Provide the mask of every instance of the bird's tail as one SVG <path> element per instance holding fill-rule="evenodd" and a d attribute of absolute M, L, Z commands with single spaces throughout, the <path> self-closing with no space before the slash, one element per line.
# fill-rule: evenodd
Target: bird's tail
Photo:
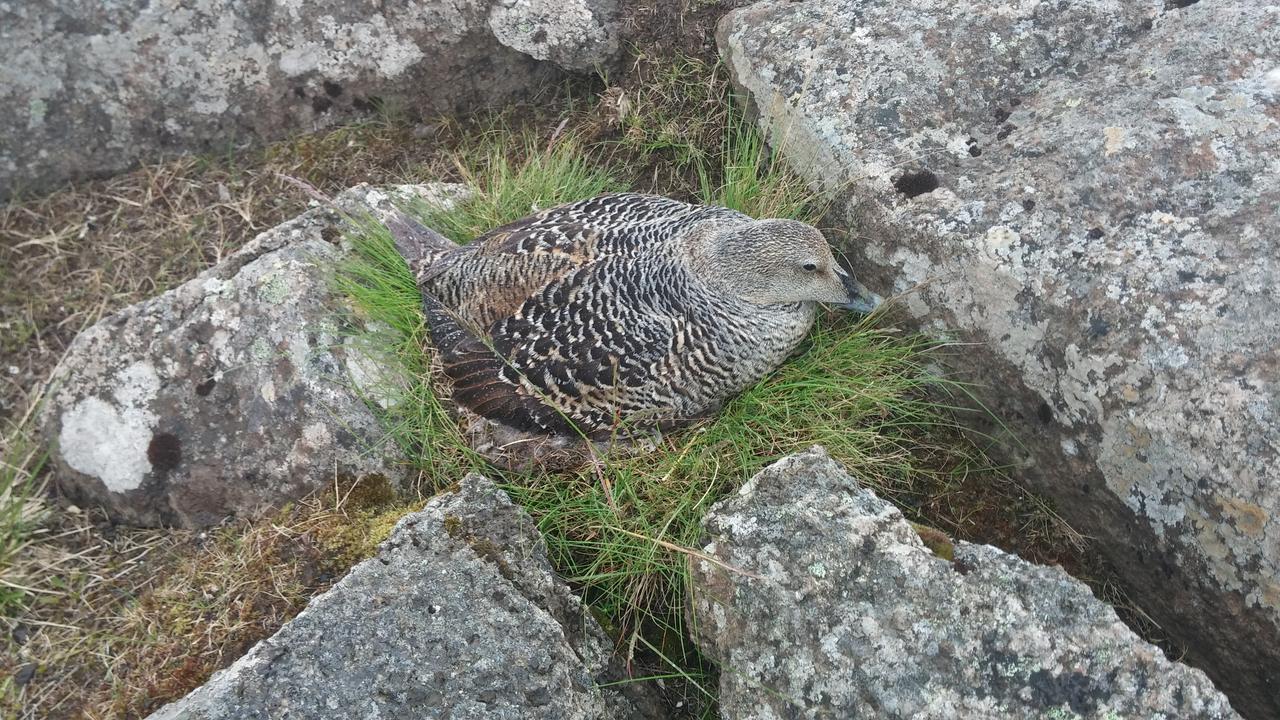
<path fill-rule="evenodd" d="M 449 263 L 443 261 L 460 247 L 439 233 L 408 216 L 397 209 L 381 209 L 365 200 L 363 203 L 375 217 L 381 219 L 392 235 L 396 249 L 406 261 L 418 284 L 421 289 L 426 280 L 440 273 Z M 306 181 L 278 172 L 277 176 L 287 183 L 300 189 L 310 197 L 348 217 L 349 210 L 340 205 Z"/>
<path fill-rule="evenodd" d="M 385 218 L 385 224 L 392 236 L 397 250 L 406 261 L 419 286 L 422 287 L 425 281 L 436 275 L 441 267 L 447 264 L 441 261 L 459 249 L 459 246 L 432 229 L 403 213 L 397 210 Z"/>

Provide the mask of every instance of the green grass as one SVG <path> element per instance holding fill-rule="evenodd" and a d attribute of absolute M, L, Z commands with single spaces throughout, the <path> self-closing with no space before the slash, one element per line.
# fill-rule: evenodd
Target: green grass
<path fill-rule="evenodd" d="M 429 492 L 457 480 L 468 470 L 479 467 L 482 461 L 468 446 L 431 386 L 432 358 L 424 346 L 426 335 L 420 297 L 412 276 L 385 228 L 367 217 L 358 221 L 354 257 L 338 269 L 337 285 L 351 300 L 357 316 L 370 331 L 357 339 L 357 347 L 366 354 L 367 366 L 382 371 L 370 384 L 381 396 L 365 398 L 377 410 L 388 433 L 413 462 Z M 391 399 L 387 408 L 376 402 Z"/>
<path fill-rule="evenodd" d="M 46 455 L 40 447 L 30 436 L 30 427 L 12 428 L 4 439 L 3 452 L 0 456 L 0 618 L 14 617 L 25 608 L 31 593 L 27 580 L 16 571 L 15 558 L 28 542 L 32 531 L 38 524 L 43 511 L 39 488 L 33 479 L 38 476 Z"/>
<path fill-rule="evenodd" d="M 801 178 L 775 157 L 759 132 L 741 113 L 731 109 L 727 117 L 727 125 L 721 137 L 720 153 L 713 158 L 714 164 L 697 162 L 699 200 L 703 203 L 729 207 L 758 218 L 790 218 L 816 223 L 825 212 L 828 203 L 818 198 Z"/>
<path fill-rule="evenodd" d="M 503 124 L 497 123 L 455 154 L 454 159 L 459 179 L 470 187 L 483 189 L 462 211 L 442 212 L 423 205 L 413 208 L 424 222 L 455 242 L 464 243 L 491 229 L 552 206 L 605 193 L 626 190 L 626 184 L 592 162 L 583 140 L 575 133 L 565 133 L 547 140 L 529 131 L 513 132 Z"/>
<path fill-rule="evenodd" d="M 696 545 L 705 511 L 767 463 L 819 443 L 860 478 L 890 496 L 910 497 L 923 484 L 945 482 L 949 469 L 972 464 L 978 453 L 950 430 L 949 409 L 924 398 L 949 386 L 925 368 L 935 343 L 841 314 L 823 316 L 802 353 L 756 386 L 738 396 L 713 420 L 662 439 L 655 450 L 619 450 L 575 471 L 519 475 L 488 468 L 466 444 L 433 391 L 430 349 L 426 347 L 417 290 L 386 229 L 364 220 L 350 234 L 357 254 L 339 273 L 339 284 L 353 301 L 358 314 L 379 328 L 368 341 L 411 380 L 397 385 L 401 400 L 381 412 L 389 432 L 412 459 L 429 490 L 454 484 L 466 469 L 478 468 L 495 477 L 538 522 L 557 568 L 581 591 L 598 619 L 616 637 L 625 656 L 656 675 L 680 677 L 706 708 L 714 707 L 714 670 L 704 664 L 686 637 L 683 612 L 688 556 Z M 626 187 L 604 158 L 617 158 L 617 148 L 590 147 L 571 133 L 546 141 L 497 129 L 457 155 L 459 174 L 477 191 L 473 199 L 448 211 L 417 211 L 424 221 L 459 242 L 545 207 Z M 731 111 L 718 146 L 694 159 L 699 198 L 759 216 L 813 219 L 821 204 L 795 175 L 774 161 L 755 129 Z M 645 144 L 635 150 L 642 156 L 657 150 Z"/>

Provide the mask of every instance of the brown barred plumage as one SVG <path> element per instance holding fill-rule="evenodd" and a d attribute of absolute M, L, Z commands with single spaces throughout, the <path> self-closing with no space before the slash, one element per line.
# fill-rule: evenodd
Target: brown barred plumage
<path fill-rule="evenodd" d="M 432 336 L 459 405 L 518 430 L 541 434 L 598 437 L 626 428 L 670 427 L 705 415 L 777 367 L 796 348 L 813 323 L 816 302 L 847 303 L 874 298 L 837 265 L 823 236 L 810 226 L 792 220 L 756 220 L 727 208 L 693 205 L 657 196 L 616 193 L 555 207 L 489 232 L 458 248 L 430 230 L 403 218 L 391 228 L 417 279 Z"/>

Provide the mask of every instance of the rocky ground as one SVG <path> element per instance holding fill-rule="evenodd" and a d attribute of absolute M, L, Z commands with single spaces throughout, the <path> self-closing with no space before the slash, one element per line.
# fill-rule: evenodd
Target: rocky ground
<path fill-rule="evenodd" d="M 471 703 L 498 716 L 647 716 L 715 712 L 700 684 L 720 685 L 720 711 L 728 718 L 768 705 L 780 716 L 826 717 L 831 712 L 897 717 L 917 712 L 1026 717 L 1234 717 L 1232 709 L 1201 672 L 1175 663 L 1129 629 L 1199 663 L 1248 717 L 1265 717 L 1277 676 L 1269 644 L 1223 641 L 1273 631 L 1265 569 L 1275 524 L 1264 462 L 1276 436 L 1265 401 L 1276 336 L 1254 276 L 1266 230 L 1265 183 L 1275 139 L 1275 21 L 1238 2 L 1193 5 L 1083 3 L 1075 20 L 1017 3 L 1020 21 L 933 4 L 764 3 L 730 16 L 719 28 L 729 72 L 713 71 L 716 23 L 734 4 L 635 3 L 613 15 L 622 58 L 605 76 L 568 75 L 499 115 L 405 114 L 389 103 L 360 123 L 225 153 L 147 163 L 134 171 L 11 201 L 0 211 L 0 416 L 5 422 L 4 492 L 82 473 L 132 491 L 137 467 L 170 467 L 215 447 L 245 419 L 272 426 L 321 427 L 316 413 L 279 417 L 237 388 L 267 386 L 299 398 L 317 390 L 308 378 L 346 367 L 338 334 L 266 307 L 262 334 L 180 319 L 225 317 L 280 293 L 328 301 L 312 270 L 316 259 L 343 252 L 336 219 L 289 178 L 336 196 L 350 186 L 471 180 L 466 147 L 484 133 L 523 131 L 543 148 L 573 133 L 635 189 L 696 197 L 695 159 L 724 146 L 729 77 L 751 100 L 800 174 L 840 191 L 824 222 L 888 292 L 903 291 L 900 321 L 923 328 L 956 330 L 976 344 L 986 401 L 1022 440 L 1020 451 L 996 455 L 1041 468 L 1019 472 L 1107 549 L 1071 530 L 1047 500 L 1001 472 L 955 473 L 893 493 L 892 501 L 945 534 L 916 527 L 816 452 L 769 469 L 707 517 L 708 545 L 684 550 L 697 584 L 691 609 L 701 650 L 730 672 L 670 681 L 655 696 L 597 686 L 626 674 L 605 652 L 616 627 L 585 611 L 553 573 L 531 519 L 478 477 L 411 516 L 438 487 L 345 465 L 373 437 L 349 426 L 337 435 L 264 448 L 262 482 L 201 496 L 218 467 L 147 490 L 168 504 L 113 505 L 113 495 L 42 490 L 16 507 L 3 532 L 4 714 L 25 717 L 142 717 L 228 670 L 161 717 L 231 717 L 332 700 L 397 713 Z M 61 409 L 51 434 L 93 439 L 108 423 L 147 430 L 130 455 L 43 458 L 32 431 L 42 405 Z M 103 383 L 103 392 L 48 388 L 50 373 L 80 332 L 116 310 L 183 287 L 116 329 L 102 326 L 76 341 L 80 379 Z M 566 35 L 522 36 L 540 17 L 490 22 L 486 38 L 566 71 Z M 243 378 L 195 377 L 203 347 L 248 352 L 263 333 L 277 342 Z M 447 607 L 493 603 L 467 619 L 534 617 L 483 643 L 497 619 L 472 638 L 436 634 Z M 179 407 L 183 434 L 205 426 L 209 449 L 166 442 L 142 395 Z M 218 518 L 300 496 L 278 482 L 338 464 L 324 488 L 255 520 Z M 403 570 L 408 561 L 472 578 L 459 592 L 488 588 L 484 598 L 450 597 Z M 976 44 L 942 46 L 928 33 L 868 39 L 879 12 L 895 27 L 946 26 Z M 377 692 L 334 668 L 387 646 Z M 536 657 L 556 670 L 509 698 L 503 674 Z M 336 124 L 361 111 L 349 86 L 331 93 L 315 76 L 307 87 L 330 98 Z M 1172 178 L 1144 194 L 1111 189 L 1119 168 Z M 1185 49 L 1176 37 L 1216 37 L 1239 24 L 1251 40 L 1228 54 L 1217 41 Z M 411 670 L 432 658 L 487 675 L 414 677 Z M 1227 444 L 1244 487 L 1228 484 L 1207 450 Z M 1168 414 L 1193 405 L 1222 432 L 1201 443 L 1196 424 Z M 1153 462 L 1175 479 L 1179 500 L 1151 484 Z M 1201 74 L 1184 82 L 1178 58 L 1195 50 Z M 128 528 L 119 519 L 204 528 L 160 531 Z M 1143 302 L 1114 305 L 1103 275 Z M 1054 174 L 1067 165 L 1090 170 L 1075 186 Z M 1205 375 L 1229 379 L 1197 406 Z M 1058 564 L 1090 583 L 1093 593 L 1065 574 L 1024 561 Z M 305 92 L 294 105 L 313 115 L 327 113 Z M 130 354 L 117 352 L 116 334 L 140 340 Z M 328 699 L 298 691 L 302 684 L 329 688 Z M 355 613 L 387 619 L 360 629 Z M 295 351 L 289 368 L 266 360 Z M 470 525 L 469 510 L 497 518 Z M 822 543 L 837 536 L 857 554 Z"/>

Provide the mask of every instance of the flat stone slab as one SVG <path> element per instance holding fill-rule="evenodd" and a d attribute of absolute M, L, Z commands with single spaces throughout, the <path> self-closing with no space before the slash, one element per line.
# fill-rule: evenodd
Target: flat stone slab
<path fill-rule="evenodd" d="M 610 663 L 612 645 L 579 601 L 552 570 L 534 521 L 488 480 L 474 473 L 463 481 L 459 491 L 432 498 L 425 508 L 402 519 L 374 558 L 361 563 L 329 591 L 313 599 L 301 614 L 205 685 L 150 716 L 151 720 L 325 720 L 335 718 L 466 718 L 574 720 L 656 717 L 639 711 L 618 689 L 601 689 L 598 684 L 617 679 Z"/>
<path fill-rule="evenodd" d="M 1060 569 L 1034 565 L 989 546 L 955 543 L 951 561 L 933 554 L 898 510 L 862 487 L 821 449 L 816 448 L 769 465 L 731 498 L 714 505 L 704 523 L 710 539 L 702 551 L 722 564 L 692 559 L 692 615 L 699 645 L 720 665 L 720 708 L 724 718 L 1004 718 L 1098 720 L 1119 718 L 1222 719 L 1239 717 L 1202 672 L 1168 660 L 1160 650 L 1135 636 L 1104 603 Z"/>
<path fill-rule="evenodd" d="M 954 366 L 1017 437 L 1007 453 L 1074 527 L 1092 538 L 1122 576 L 1131 597 L 1253 718 L 1280 717 L 1280 334 L 1280 102 L 1280 14 L 1274 4 L 1248 0 L 965 3 L 818 0 L 762 3 L 730 13 L 720 25 L 720 46 L 733 76 L 757 107 L 773 142 L 808 180 L 840 198 L 828 223 L 846 228 L 845 243 L 859 276 L 924 328 L 965 343 Z"/>

